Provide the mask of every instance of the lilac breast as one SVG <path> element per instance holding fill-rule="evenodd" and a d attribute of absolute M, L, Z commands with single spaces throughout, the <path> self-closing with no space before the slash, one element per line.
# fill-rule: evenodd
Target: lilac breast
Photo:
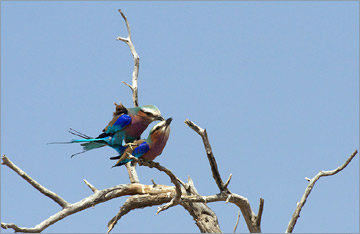
<path fill-rule="evenodd" d="M 136 116 L 130 116 L 132 117 L 131 124 L 126 127 L 125 129 L 127 137 L 126 137 L 125 141 L 127 142 L 131 142 L 135 140 L 139 137 L 140 137 L 142 133 L 143 133 L 150 123 L 149 120 L 141 118 L 142 117 Z"/>
<path fill-rule="evenodd" d="M 159 138 L 155 140 L 157 141 L 153 141 L 150 145 L 150 148 L 148 152 L 141 157 L 147 160 L 154 160 L 157 156 L 161 154 L 167 142 L 169 135 L 168 133 Z"/>

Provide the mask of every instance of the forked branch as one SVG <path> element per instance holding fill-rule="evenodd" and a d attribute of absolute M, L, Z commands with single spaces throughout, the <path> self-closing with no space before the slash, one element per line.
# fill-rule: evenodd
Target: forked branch
<path fill-rule="evenodd" d="M 126 201 L 121 207 L 119 211 L 108 223 L 108 228 L 107 233 L 108 233 L 114 228 L 118 221 L 119 220 L 125 215 L 131 211 L 136 209 L 154 206 L 156 205 L 160 205 L 164 203 L 169 202 L 172 198 L 168 195 L 170 194 L 162 193 L 164 194 L 152 195 L 136 195 L 129 197 Z"/>
<path fill-rule="evenodd" d="M 159 185 L 155 186 L 151 185 L 136 184 L 124 184 L 115 186 L 101 190 L 96 189 L 95 187 L 85 180 L 85 182 L 93 192 L 93 194 L 75 203 L 61 202 L 61 204 L 65 204 L 62 210 L 58 212 L 34 227 L 29 228 L 25 227 L 20 227 L 12 223 L 1 223 L 1 227 L 5 229 L 12 228 L 16 232 L 39 233 L 51 225 L 68 216 L 107 201 L 119 197 L 130 195 L 154 195 L 174 193 L 174 186 Z M 28 175 L 13 163 L 4 154 L 2 164 L 7 166 L 18 174 L 36 189 L 52 199 L 52 200 L 60 205 L 59 201 L 63 200 L 60 196 L 52 192 L 34 180 Z M 50 191 L 50 197 L 45 191 Z"/>
<path fill-rule="evenodd" d="M 58 212 L 34 227 L 29 228 L 25 227 L 20 227 L 13 223 L 1 223 L 1 227 L 5 229 L 10 228 L 17 232 L 29 232 L 36 233 L 41 232 L 51 225 L 68 216 L 112 199 L 119 197 L 130 195 L 117 214 L 108 222 L 108 233 L 112 230 L 120 218 L 135 209 L 157 205 L 166 204 L 158 208 L 157 213 L 176 205 L 180 205 L 184 207 L 194 219 L 201 232 L 221 232 L 216 215 L 207 205 L 206 203 L 222 201 L 238 206 L 242 214 L 250 232 L 261 232 L 261 222 L 264 205 L 264 199 L 260 198 L 259 206 L 257 216 L 253 211 L 247 198 L 231 192 L 228 188 L 232 175 L 232 173 L 224 184 L 219 171 L 217 165 L 206 131 L 188 119 L 184 122 L 202 137 L 203 142 L 208 160 L 210 165 L 213 177 L 220 191 L 219 194 L 204 196 L 198 194 L 190 176 L 187 185 L 178 178 L 168 169 L 155 162 L 150 162 L 130 156 L 133 160 L 141 165 L 155 168 L 166 173 L 169 177 L 174 186 L 161 185 L 157 184 L 153 181 L 152 185 L 139 184 L 139 180 L 135 168 L 130 163 L 126 164 L 131 184 L 123 184 L 100 190 L 84 179 L 85 184 L 92 190 L 93 194 L 75 203 L 69 203 L 60 196 L 41 185 L 9 160 L 4 154 L 2 158 L 2 164 L 10 168 L 40 192 L 51 199 L 63 208 Z M 357 154 L 357 150 L 355 150 L 345 163 L 332 171 L 321 171 L 312 179 L 306 178 L 309 182 L 304 194 L 299 202 L 286 231 L 291 233 L 294 227 L 307 198 L 316 182 L 320 177 L 333 175 L 344 169 Z M 127 37 L 119 37 L 116 39 L 126 43 L 129 47 L 134 59 L 134 66 L 131 85 L 122 80 L 122 82 L 131 89 L 134 107 L 138 106 L 138 87 L 139 57 L 132 42 L 130 27 L 127 18 L 120 9 L 119 11 L 126 24 L 128 35 Z M 235 233 L 240 217 L 240 211 L 234 230 Z"/>
<path fill-rule="evenodd" d="M 264 200 L 262 197 L 260 200 L 258 215 L 253 212 L 247 199 L 239 195 L 232 193 L 228 188 L 232 175 L 230 175 L 226 183 L 224 184 L 221 178 L 214 155 L 213 154 L 209 140 L 207 135 L 206 130 L 200 127 L 193 122 L 186 118 L 185 122 L 189 127 L 199 134 L 202 138 L 207 156 L 209 161 L 213 177 L 221 193 L 214 196 L 206 196 L 191 198 L 186 199 L 193 199 L 204 202 L 221 201 L 229 202 L 237 205 L 240 209 L 250 232 L 254 233 L 261 233 L 261 220 L 263 209 Z"/>
<path fill-rule="evenodd" d="M 193 122 L 186 118 L 185 122 L 189 127 L 199 134 L 202 138 L 207 156 L 209 161 L 213 176 L 214 179 L 221 193 L 222 192 L 226 192 L 229 190 L 227 189 L 228 181 L 225 187 L 219 172 L 218 169 L 216 161 L 212 151 L 211 147 L 207 134 L 206 129 L 202 129 L 202 128 L 198 126 Z M 231 177 L 230 176 L 228 180 L 230 182 Z"/>
<path fill-rule="evenodd" d="M 125 42 L 129 47 L 134 59 L 134 68 L 132 76 L 132 85 L 129 84 L 124 81 L 121 82 L 123 83 L 129 87 L 132 91 L 133 97 L 133 102 L 135 107 L 138 106 L 138 83 L 139 63 L 139 56 L 136 51 L 133 43 L 131 39 L 131 33 L 130 26 L 128 22 L 127 18 L 121 10 L 119 8 L 119 12 L 123 18 L 126 24 L 128 35 L 126 38 L 123 37 L 119 37 L 116 39 Z"/>
<path fill-rule="evenodd" d="M 180 183 L 180 179 L 179 179 L 168 169 L 162 166 L 158 163 L 153 161 L 146 161 L 141 158 L 137 158 L 131 155 L 128 157 L 139 163 L 140 166 L 144 165 L 149 167 L 158 169 L 160 171 L 164 172 L 169 176 L 171 181 L 175 186 L 175 195 L 171 201 L 165 205 L 158 208 L 157 213 L 155 214 L 157 214 L 175 205 L 179 204 L 180 199 L 182 194 Z"/>
<path fill-rule="evenodd" d="M 139 56 L 136 51 L 132 41 L 131 38 L 131 33 L 130 26 L 128 22 L 127 18 L 121 10 L 120 9 L 118 10 L 124 20 L 126 24 L 128 35 L 126 38 L 122 37 L 119 37 L 116 39 L 125 42 L 129 47 L 134 59 L 134 67 L 132 77 L 132 85 L 129 84 L 124 81 L 121 82 L 131 89 L 133 98 L 133 103 L 136 108 L 138 105 L 138 84 L 139 62 Z M 139 183 L 139 179 L 136 171 L 136 167 L 135 164 L 128 163 L 124 166 L 126 166 L 128 172 L 129 178 L 131 183 Z"/>
<path fill-rule="evenodd" d="M 320 171 L 313 179 L 305 178 L 305 179 L 309 181 L 309 183 L 305 190 L 305 191 L 301 199 L 298 203 L 294 213 L 293 214 L 291 219 L 285 232 L 288 233 L 292 233 L 298 218 L 299 218 L 301 210 L 305 204 L 307 199 L 311 192 L 315 184 L 321 177 L 334 175 L 343 170 L 351 161 L 356 155 L 358 152 L 356 149 L 345 162 L 344 164 L 335 169 L 331 171 Z"/>
<path fill-rule="evenodd" d="M 133 198 L 131 197 L 127 200 L 121 208 L 117 215 L 112 218 L 108 223 L 108 233 L 112 230 L 122 216 L 126 214 L 130 211 L 134 209 L 147 207 L 152 206 L 159 204 L 163 204 L 164 202 L 168 202 L 166 205 L 159 207 L 156 214 L 178 204 L 180 200 L 182 193 L 180 183 L 181 180 L 176 177 L 170 170 L 160 165 L 159 163 L 151 161 L 146 161 L 140 158 L 135 157 L 131 155 L 127 156 L 138 163 L 141 166 L 147 166 L 151 168 L 155 168 L 160 171 L 164 172 L 169 176 L 171 181 L 175 186 L 175 195 L 171 193 L 160 194 L 155 196 L 137 196 Z M 153 183 L 153 188 L 158 186 Z"/>
<path fill-rule="evenodd" d="M 4 155 L 2 157 L 2 165 L 6 165 L 14 171 L 31 185 L 40 192 L 51 199 L 62 207 L 63 209 L 68 207 L 70 204 L 57 194 L 46 188 L 29 176 L 22 170 L 14 164 Z"/>

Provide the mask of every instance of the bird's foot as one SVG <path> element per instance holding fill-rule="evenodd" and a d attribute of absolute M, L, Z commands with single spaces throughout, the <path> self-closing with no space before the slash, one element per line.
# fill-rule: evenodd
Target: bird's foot
<path fill-rule="evenodd" d="M 128 147 L 132 148 L 130 149 L 133 150 L 133 147 L 140 146 L 138 144 L 134 143 L 127 143 L 123 146 Z"/>

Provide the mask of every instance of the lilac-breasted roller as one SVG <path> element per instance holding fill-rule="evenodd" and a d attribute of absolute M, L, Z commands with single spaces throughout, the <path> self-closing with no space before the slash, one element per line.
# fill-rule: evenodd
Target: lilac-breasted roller
<path fill-rule="evenodd" d="M 94 138 L 88 136 L 79 132 L 73 130 L 69 132 L 80 137 L 85 139 L 79 139 L 73 140 L 65 143 L 80 143 L 83 147 L 83 151 L 76 154 L 85 152 L 93 149 L 102 147 L 107 145 L 117 150 L 120 155 L 126 147 L 122 145 L 124 140 L 126 143 L 130 143 L 140 138 L 141 135 L 150 123 L 156 120 L 163 120 L 160 110 L 154 105 L 145 105 L 137 107 L 131 108 L 125 108 L 121 103 L 116 105 L 116 109 L 113 114 L 113 118 L 104 129 L 102 133 L 98 137 Z M 73 156 L 77 154 L 71 155 Z"/>
<path fill-rule="evenodd" d="M 124 165 L 129 162 L 134 160 L 127 158 L 128 154 L 132 155 L 139 158 L 140 157 L 144 159 L 152 161 L 159 155 L 161 154 L 167 142 L 170 132 L 170 124 L 173 118 L 169 118 L 166 120 L 164 120 L 155 125 L 150 131 L 148 138 L 135 141 L 133 144 L 127 147 L 120 156 L 113 157 L 109 158 L 113 160 L 119 159 L 113 167 Z"/>

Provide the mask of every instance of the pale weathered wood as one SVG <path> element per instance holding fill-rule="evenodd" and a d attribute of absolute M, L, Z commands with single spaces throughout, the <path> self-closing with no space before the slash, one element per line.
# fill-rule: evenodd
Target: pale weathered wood
<path fill-rule="evenodd" d="M 51 199 L 58 204 L 63 208 L 64 208 L 68 207 L 70 203 L 66 201 L 61 197 L 55 193 L 48 189 L 43 186 L 36 181 L 28 175 L 22 170 L 10 161 L 6 156 L 7 155 L 3 155 L 2 158 L 2 162 L 1 164 L 5 165 L 12 169 L 14 171 L 31 185 L 40 192 Z"/>
<path fill-rule="evenodd" d="M 305 205 L 306 201 L 312 190 L 315 184 L 321 177 L 334 175 L 343 170 L 351 161 L 356 155 L 358 152 L 355 148 L 355 150 L 345 162 L 344 164 L 335 169 L 331 171 L 320 171 L 313 179 L 305 178 L 309 183 L 305 190 L 305 191 L 302 197 L 298 203 L 296 208 L 285 232 L 288 233 L 292 233 L 298 218 L 299 218 L 302 207 Z"/>
<path fill-rule="evenodd" d="M 213 177 L 220 191 L 220 194 L 216 195 L 216 201 L 221 201 L 225 200 L 226 203 L 230 202 L 233 203 L 239 207 L 242 213 L 246 223 L 250 232 L 261 233 L 261 219 L 263 208 L 264 199 L 261 197 L 259 208 L 258 216 L 255 215 L 251 208 L 250 204 L 247 199 L 239 195 L 233 193 L 228 189 L 228 185 L 231 179 L 231 173 L 226 183 L 224 184 L 218 169 L 217 165 L 216 160 L 213 154 L 206 130 L 200 127 L 193 122 L 186 118 L 185 122 L 189 127 L 199 134 L 202 138 L 205 149 L 210 165 Z M 206 202 L 211 202 L 209 201 L 204 197 Z"/>
<path fill-rule="evenodd" d="M 143 165 L 152 168 L 154 167 L 168 175 L 174 186 L 162 185 L 157 184 L 153 181 L 153 185 L 148 185 L 140 184 L 135 168 L 135 164 L 128 163 L 126 164 L 131 184 L 123 184 L 100 190 L 84 179 L 85 184 L 92 190 L 93 194 L 75 203 L 69 203 L 55 193 L 41 185 L 14 164 L 3 154 L 2 164 L 7 166 L 14 171 L 36 189 L 46 196 L 50 198 L 62 207 L 62 210 L 53 215 L 34 227 L 29 228 L 25 227 L 20 227 L 13 223 L 1 223 L 1 227 L 5 229 L 11 228 L 16 232 L 27 232 L 38 233 L 60 220 L 78 212 L 115 198 L 130 195 L 117 214 L 108 222 L 108 233 L 112 230 L 117 223 L 119 219 L 134 209 L 147 207 L 164 204 L 163 206 L 159 207 L 157 213 L 176 205 L 180 205 L 184 207 L 193 218 L 200 231 L 204 233 L 220 233 L 221 231 L 216 214 L 207 206 L 207 203 L 223 201 L 238 206 L 243 216 L 249 231 L 259 233 L 261 232 L 261 220 L 264 207 L 264 199 L 261 197 L 257 216 L 252 210 L 248 199 L 237 194 L 231 192 L 228 188 L 232 175 L 231 173 L 225 184 L 222 179 L 207 135 L 206 129 L 201 128 L 188 119 L 184 122 L 202 137 L 203 142 L 214 179 L 220 191 L 219 195 L 201 196 L 197 191 L 193 182 L 190 177 L 186 184 L 177 177 L 168 169 L 155 162 L 148 162 L 141 159 L 133 158 L 139 165 Z M 134 59 L 134 67 L 132 75 L 132 85 L 122 81 L 127 86 L 131 89 L 132 93 L 134 106 L 138 106 L 138 87 L 139 57 L 132 42 L 130 27 L 127 18 L 120 9 L 119 11 L 126 24 L 128 34 L 127 38 L 119 37 L 116 39 L 126 43 L 129 47 Z M 304 205 L 315 183 L 320 177 L 333 175 L 344 169 L 357 154 L 357 149 L 343 165 L 332 171 L 320 171 L 313 179 L 305 178 L 310 182 L 290 221 L 286 232 L 292 232 L 300 213 L 301 209 Z M 240 212 L 234 229 L 235 233 L 240 216 Z"/>
<path fill-rule="evenodd" d="M 186 209 L 193 218 L 196 224 L 202 233 L 220 233 L 222 232 L 219 226 L 217 215 L 208 207 L 206 203 L 200 202 L 191 202 L 181 201 L 181 205 Z M 193 196 L 197 197 L 200 196 L 197 191 L 194 184 L 193 180 L 189 177 L 188 178 L 188 182 L 185 187 L 186 192 L 182 193 L 187 195 L 188 196 Z"/>
<path fill-rule="evenodd" d="M 116 39 L 125 42 L 129 47 L 134 59 L 134 67 L 132 77 L 132 85 L 130 85 L 124 81 L 122 82 L 126 85 L 132 90 L 133 98 L 133 102 L 135 107 L 138 106 L 138 82 L 139 64 L 140 66 L 139 61 L 140 59 L 138 54 L 135 49 L 135 47 L 131 39 L 131 33 L 130 26 L 128 22 L 127 18 L 121 10 L 119 8 L 119 12 L 123 18 L 126 24 L 128 34 L 127 38 L 119 37 Z"/>
<path fill-rule="evenodd" d="M 102 190 L 98 190 L 87 181 L 85 183 L 91 188 L 94 193 L 78 202 L 72 204 L 64 201 L 60 196 L 49 190 L 34 180 L 12 162 L 4 155 L 2 164 L 7 166 L 16 172 L 36 189 L 52 199 L 57 203 L 63 207 L 63 209 L 34 227 L 29 228 L 25 227 L 20 227 L 12 223 L 1 223 L 1 227 L 5 229 L 12 228 L 16 232 L 20 232 L 39 233 L 51 225 L 68 216 L 112 199 L 119 197 L 130 195 L 162 195 L 166 194 L 168 196 L 175 193 L 175 190 L 173 186 L 161 185 L 146 185 L 135 183 L 118 185 Z M 154 205 L 158 204 L 154 199 Z"/>
<path fill-rule="evenodd" d="M 132 77 L 132 85 L 129 84 L 124 81 L 121 82 L 131 89 L 132 93 L 134 106 L 137 107 L 138 105 L 138 84 L 139 62 L 139 56 L 135 49 L 135 48 L 131 39 L 131 33 L 130 26 L 128 22 L 127 18 L 121 10 L 120 9 L 118 10 L 124 20 L 126 24 L 128 34 L 127 38 L 119 37 L 116 39 L 125 42 L 129 47 L 134 59 L 134 67 Z M 126 166 L 128 172 L 129 178 L 131 183 L 139 183 L 139 179 L 136 170 L 136 165 L 130 162 L 124 165 Z"/>

